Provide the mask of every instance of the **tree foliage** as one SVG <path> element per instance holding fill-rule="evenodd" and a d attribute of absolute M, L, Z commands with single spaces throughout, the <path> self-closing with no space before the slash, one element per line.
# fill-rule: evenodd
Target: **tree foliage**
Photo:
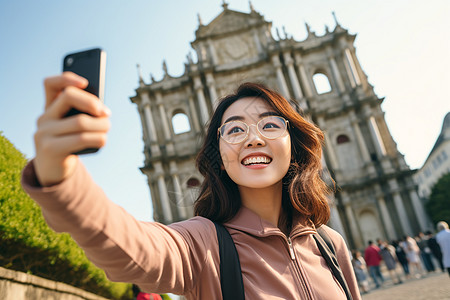
<path fill-rule="evenodd" d="M 448 173 L 441 177 L 438 181 L 433 187 L 428 201 L 426 204 L 426 209 L 434 224 L 440 221 L 445 221 L 450 224 L 450 173 Z"/>
<path fill-rule="evenodd" d="M 94 266 L 86 257 L 84 253 L 71 238 L 68 234 L 57 234 L 48 227 L 43 218 L 39 207 L 22 189 L 20 184 L 21 172 L 27 161 L 23 154 L 17 150 L 9 140 L 0 132 L 0 253 L 0 266 L 14 270 L 26 272 L 49 279 L 66 283 L 108 298 L 119 299 L 131 299 L 131 288 L 129 284 L 109 282 L 103 271 Z"/>

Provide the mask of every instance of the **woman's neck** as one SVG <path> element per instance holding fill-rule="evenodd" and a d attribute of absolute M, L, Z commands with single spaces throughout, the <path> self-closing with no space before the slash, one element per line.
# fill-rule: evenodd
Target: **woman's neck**
<path fill-rule="evenodd" d="M 279 221 L 282 209 L 282 185 L 281 181 L 273 186 L 258 189 L 239 186 L 239 189 L 242 205 L 251 210 L 257 214 L 263 219 L 271 223 L 275 226 L 278 226 Z"/>

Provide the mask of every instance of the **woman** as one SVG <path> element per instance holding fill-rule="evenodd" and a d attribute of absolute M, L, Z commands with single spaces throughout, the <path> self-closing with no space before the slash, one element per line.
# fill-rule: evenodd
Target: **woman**
<path fill-rule="evenodd" d="M 36 158 L 24 169 L 23 186 L 40 205 L 48 223 L 55 231 L 68 231 L 94 263 L 104 269 L 110 280 L 137 283 L 143 290 L 157 293 L 168 292 L 185 295 L 189 299 L 221 299 L 218 244 L 213 220 L 224 224 L 231 234 L 240 258 L 246 299 L 346 299 L 344 292 L 329 270 L 317 247 L 312 235 L 321 224 L 330 236 L 336 249 L 337 258 L 354 300 L 360 298 L 356 282 L 345 243 L 338 233 L 323 225 L 329 220 L 329 210 L 325 193 L 326 187 L 320 177 L 320 165 L 322 134 L 320 130 L 302 118 L 285 98 L 261 85 L 244 84 L 233 94 L 222 99 L 212 117 L 203 146 L 197 158 L 197 165 L 205 179 L 195 207 L 196 218 L 167 226 L 158 223 L 137 221 L 121 208 L 109 201 L 99 187 L 94 184 L 76 156 L 69 154 L 85 148 L 103 147 L 109 126 L 108 110 L 93 96 L 81 90 L 88 83 L 71 72 L 45 80 L 45 86 L 47 99 L 46 110 L 39 120 L 36 136 Z M 71 107 L 91 114 L 62 118 Z"/>
<path fill-rule="evenodd" d="M 364 259 L 361 254 L 361 252 L 357 250 L 353 250 L 352 253 L 352 258 L 353 256 L 352 263 L 357 281 L 361 290 L 363 294 L 365 294 L 369 292 L 369 283 L 367 277 L 367 268 L 366 263 Z"/>
<path fill-rule="evenodd" d="M 407 259 L 410 266 L 414 267 L 415 275 L 416 278 L 421 278 L 422 276 L 422 268 L 419 255 L 420 251 L 420 250 L 416 242 L 413 238 L 409 236 L 405 236 L 401 245 L 406 254 Z"/>

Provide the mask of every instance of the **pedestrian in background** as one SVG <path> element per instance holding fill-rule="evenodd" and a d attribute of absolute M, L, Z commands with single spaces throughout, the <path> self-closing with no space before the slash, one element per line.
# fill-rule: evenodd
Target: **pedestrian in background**
<path fill-rule="evenodd" d="M 436 239 L 441 249 L 443 257 L 443 264 L 446 269 L 450 277 L 450 232 L 448 224 L 444 221 L 442 221 L 437 224 L 437 228 L 438 232 L 436 236 Z"/>
<path fill-rule="evenodd" d="M 419 279 L 422 275 L 422 268 L 421 266 L 419 254 L 420 250 L 416 242 L 413 238 L 409 236 L 405 236 L 403 241 L 401 244 L 406 254 L 406 256 L 408 260 L 409 265 L 413 267 L 414 269 L 415 277 Z"/>
<path fill-rule="evenodd" d="M 367 265 L 369 269 L 369 273 L 373 280 L 375 284 L 376 288 L 378 288 L 383 284 L 384 280 L 384 279 L 380 271 L 380 263 L 382 259 L 379 253 L 380 249 L 375 245 L 374 246 L 373 241 L 369 240 L 371 241 L 368 241 L 368 246 L 365 250 L 365 255 L 364 257 Z M 380 282 L 378 280 L 379 278 Z"/>
<path fill-rule="evenodd" d="M 392 240 L 392 245 L 395 249 L 395 253 L 399 262 L 401 265 L 404 271 L 405 277 L 408 278 L 410 277 L 409 264 L 407 259 L 406 254 L 403 248 L 400 244 L 401 241 L 394 240 L 393 242 Z"/>
<path fill-rule="evenodd" d="M 436 240 L 435 235 L 434 237 L 431 231 L 427 231 L 426 234 L 428 237 L 427 243 L 433 255 L 438 262 L 438 264 L 443 273 L 445 270 L 442 260 L 442 254 L 441 249 L 439 245 Z"/>
<path fill-rule="evenodd" d="M 422 232 L 420 232 L 416 239 L 417 244 L 420 250 L 420 256 L 422 260 L 427 272 L 429 273 L 435 271 L 435 267 L 432 261 L 432 254 L 431 250 L 428 246 L 428 237 Z"/>
<path fill-rule="evenodd" d="M 380 241 L 380 249 L 379 253 L 383 260 L 389 272 L 391 279 L 394 284 L 400 284 L 404 281 L 402 281 L 400 276 L 397 272 L 396 270 L 397 264 L 397 259 L 395 253 L 395 248 L 384 241 Z"/>
<path fill-rule="evenodd" d="M 358 284 L 363 295 L 369 292 L 369 284 L 366 272 L 367 272 L 367 266 L 365 261 L 361 254 L 361 252 L 357 250 L 353 250 L 352 253 L 352 263 L 358 283 Z"/>
<path fill-rule="evenodd" d="M 148 293 L 142 292 L 140 288 L 135 284 L 132 285 L 133 296 L 133 300 L 163 300 L 162 296 L 158 294 L 152 293 Z"/>

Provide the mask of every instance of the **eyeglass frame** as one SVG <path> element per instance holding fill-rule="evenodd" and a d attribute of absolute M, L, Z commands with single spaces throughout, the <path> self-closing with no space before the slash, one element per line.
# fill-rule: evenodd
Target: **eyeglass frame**
<path fill-rule="evenodd" d="M 263 137 L 267 139 L 274 140 L 279 138 L 288 130 L 289 120 L 287 120 L 283 117 L 278 115 L 270 115 L 260 119 L 256 124 L 252 124 L 248 125 L 245 121 L 235 120 L 229 121 L 221 125 L 218 129 L 218 138 L 222 138 L 226 143 L 231 144 L 237 144 L 241 143 L 247 139 L 250 132 L 250 128 L 251 126 L 255 126 L 258 133 Z M 285 127 L 284 132 L 280 134 L 280 136 L 273 138 L 268 137 L 261 133 L 258 127 L 258 124 L 265 119 L 271 117 L 277 117 L 282 119 L 285 123 Z M 220 131 L 222 127 L 231 122 L 240 122 L 246 125 L 247 127 L 246 134 L 242 141 L 236 142 L 233 143 L 226 140 L 222 135 Z"/>

